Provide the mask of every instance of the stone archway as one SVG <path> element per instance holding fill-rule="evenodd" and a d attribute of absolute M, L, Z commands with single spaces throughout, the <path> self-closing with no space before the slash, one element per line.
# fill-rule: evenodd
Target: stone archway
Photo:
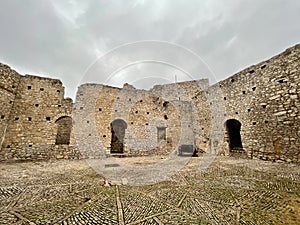
<path fill-rule="evenodd" d="M 242 125 L 238 120 L 234 119 L 230 119 L 226 121 L 226 130 L 228 135 L 229 147 L 230 152 L 240 151 L 244 149 L 243 148 L 241 136 L 240 134 L 241 126 Z"/>
<path fill-rule="evenodd" d="M 57 132 L 55 144 L 57 145 L 61 145 L 64 144 L 69 145 L 70 143 L 70 138 L 72 127 L 72 118 L 68 116 L 63 116 L 59 118 L 54 122 L 57 124 Z"/>
<path fill-rule="evenodd" d="M 124 145 L 125 131 L 127 128 L 127 124 L 124 120 L 120 119 L 115 119 L 111 124 L 111 153 L 120 153 L 120 154 L 124 153 Z"/>

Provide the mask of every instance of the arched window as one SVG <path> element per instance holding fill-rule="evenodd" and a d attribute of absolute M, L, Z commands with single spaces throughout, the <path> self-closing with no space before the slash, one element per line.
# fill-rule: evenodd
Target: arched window
<path fill-rule="evenodd" d="M 72 118 L 68 116 L 65 116 L 58 118 L 55 123 L 57 124 L 57 133 L 56 140 L 55 144 L 57 145 L 61 145 L 66 144 L 66 145 L 70 144 L 70 136 L 72 128 Z"/>

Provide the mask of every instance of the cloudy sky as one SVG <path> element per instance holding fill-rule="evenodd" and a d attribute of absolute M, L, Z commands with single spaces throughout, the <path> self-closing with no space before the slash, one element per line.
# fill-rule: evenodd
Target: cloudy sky
<path fill-rule="evenodd" d="M 217 80 L 223 79 L 246 67 L 271 57 L 300 42 L 300 0 L 172 0 L 30 0 L 1 0 L 0 15 L 0 62 L 7 64 L 20 73 L 52 77 L 61 79 L 66 87 L 66 96 L 74 98 L 77 86 L 81 82 L 87 70 L 95 60 L 102 57 L 113 49 L 128 43 L 146 40 L 157 40 L 175 44 L 191 50 L 198 55 L 213 72 Z M 140 75 L 135 68 L 131 71 L 119 73 L 120 81 L 124 81 L 129 73 L 136 73 L 134 79 L 139 80 Z M 97 74 L 103 80 L 111 74 Z M 129 51 L 131 55 L 136 51 Z M 144 68 L 150 67 L 148 63 Z"/>

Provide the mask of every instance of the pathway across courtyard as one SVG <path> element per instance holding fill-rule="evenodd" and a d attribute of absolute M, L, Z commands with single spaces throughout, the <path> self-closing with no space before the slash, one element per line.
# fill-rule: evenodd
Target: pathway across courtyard
<path fill-rule="evenodd" d="M 261 224 L 265 225 L 274 224 L 300 224 L 300 166 L 293 164 L 277 163 L 255 160 L 238 159 L 226 157 L 217 157 L 208 169 L 200 171 L 198 166 L 203 157 L 192 158 L 186 166 L 168 180 L 151 185 L 143 186 L 131 186 L 120 184 L 108 184 L 105 178 L 95 172 L 84 160 L 72 161 L 65 160 L 41 162 L 0 163 L 0 224 L 90 224 L 145 224 L 219 224 Z M 156 159 L 139 157 L 119 159 L 124 162 L 134 164 L 153 163 Z"/>

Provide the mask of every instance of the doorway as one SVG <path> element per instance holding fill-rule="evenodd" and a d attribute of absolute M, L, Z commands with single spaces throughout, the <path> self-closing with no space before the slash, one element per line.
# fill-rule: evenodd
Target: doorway
<path fill-rule="evenodd" d="M 57 124 L 57 131 L 55 144 L 58 145 L 69 145 L 70 143 L 70 136 L 72 128 L 72 118 L 68 116 L 64 116 L 59 118 L 55 121 L 55 124 Z"/>
<path fill-rule="evenodd" d="M 124 146 L 125 130 L 127 129 L 127 125 L 125 121 L 121 119 L 115 119 L 111 124 L 111 153 L 117 153 L 121 154 L 124 153 Z"/>
<path fill-rule="evenodd" d="M 226 129 L 228 134 L 229 142 L 229 149 L 231 152 L 234 151 L 239 151 L 243 149 L 241 137 L 240 132 L 241 128 L 241 124 L 238 120 L 234 119 L 230 119 L 226 121 Z"/>

